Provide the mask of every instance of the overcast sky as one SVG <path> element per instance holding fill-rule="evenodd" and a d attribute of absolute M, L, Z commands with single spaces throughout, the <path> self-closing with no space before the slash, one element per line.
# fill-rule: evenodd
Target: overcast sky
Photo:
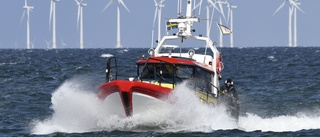
<path fill-rule="evenodd" d="M 234 12 L 234 47 L 268 47 L 273 46 L 280 47 L 284 47 L 288 46 L 288 4 L 276 14 L 272 16 L 276 9 L 281 5 L 284 0 L 234 0 L 234 5 L 238 5 Z M 116 44 L 116 1 L 103 13 L 101 13 L 103 9 L 110 0 L 84 0 L 87 5 L 84 9 L 84 48 L 114 48 Z M 154 11 L 154 0 L 123 0 L 131 12 L 129 13 L 121 6 L 121 42 L 123 47 L 144 48 L 150 47 L 151 43 L 151 34 Z M 20 23 L 23 11 L 24 0 L 1 0 L 0 9 L 1 22 L 0 23 L 0 48 L 26 48 L 26 18 Z M 75 0 L 61 0 L 56 4 L 57 32 L 57 48 L 79 48 L 79 32 L 77 28 L 77 6 Z M 305 13 L 298 11 L 298 47 L 320 46 L 320 7 L 320 0 L 299 0 L 301 3 L 300 7 Z M 52 41 L 52 32 L 49 28 L 49 22 L 50 0 L 28 0 L 28 5 L 34 6 L 33 12 L 30 13 L 31 23 L 31 40 L 34 44 L 34 48 L 47 48 L 46 41 Z M 166 0 L 162 16 L 162 34 L 165 34 L 165 18 L 174 18 L 177 14 L 177 0 Z M 219 42 L 217 27 L 212 27 L 211 31 L 212 33 L 211 38 L 215 41 Z M 224 36 L 225 46 L 229 46 L 229 36 Z M 196 33 L 205 35 L 205 29 L 198 29 Z M 205 9 L 203 4 L 201 17 L 205 19 Z M 205 21 L 199 22 L 205 27 Z M 225 7 L 225 13 L 227 16 L 227 10 Z M 218 19 L 217 13 L 215 19 Z"/>

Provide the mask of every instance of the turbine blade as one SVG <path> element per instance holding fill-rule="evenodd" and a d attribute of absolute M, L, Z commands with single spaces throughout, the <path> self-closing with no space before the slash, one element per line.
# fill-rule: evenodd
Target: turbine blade
<path fill-rule="evenodd" d="M 106 6 L 104 8 L 101 13 L 102 13 L 112 4 L 113 0 L 110 0 Z"/>
<path fill-rule="evenodd" d="M 210 34 L 212 26 L 212 24 L 214 16 L 214 8 L 211 15 L 210 24 L 209 22 L 209 27 L 208 34 Z"/>
<path fill-rule="evenodd" d="M 213 11 L 214 9 L 217 10 L 220 14 L 221 12 L 217 6 L 216 7 L 216 3 L 213 3 L 212 0 L 208 0 L 208 3 L 213 7 Z"/>
<path fill-rule="evenodd" d="M 130 11 L 127 7 L 123 1 L 124 0 L 119 0 L 117 1 L 121 3 L 121 6 L 122 4 L 124 8 L 130 13 Z"/>
<path fill-rule="evenodd" d="M 228 3 L 230 2 L 227 2 L 228 8 L 227 22 L 227 25 L 229 23 L 231 11 L 232 9 L 231 8 L 231 4 Z"/>
<path fill-rule="evenodd" d="M 297 2 L 290 0 L 290 4 L 294 6 L 296 8 L 303 13 L 305 12 L 299 7 Z"/>
<path fill-rule="evenodd" d="M 82 0 L 80 3 L 78 0 L 75 0 L 75 2 L 76 2 L 78 7 L 77 18 L 77 30 L 79 27 L 80 13 L 80 8 Z"/>
<path fill-rule="evenodd" d="M 154 28 L 157 15 L 158 11 L 158 7 L 156 7 L 154 17 L 153 24 L 153 28 Z"/>
<path fill-rule="evenodd" d="M 25 15 L 26 10 L 24 10 L 22 15 L 21 17 L 20 24 L 23 20 Z"/>
<path fill-rule="evenodd" d="M 52 21 L 50 20 L 52 20 L 53 6 L 53 0 L 51 0 L 50 8 L 50 12 L 49 23 L 49 29 L 50 31 Z"/>
<path fill-rule="evenodd" d="M 29 6 L 29 9 L 28 10 L 32 12 L 33 12 L 34 7 L 33 6 Z"/>
<path fill-rule="evenodd" d="M 274 12 L 273 16 L 281 9 L 283 8 L 286 2 L 286 0 L 278 7 L 278 9 Z"/>
<path fill-rule="evenodd" d="M 80 5 L 80 2 L 77 0 L 74 1 L 78 4 L 76 5 Z"/>
<path fill-rule="evenodd" d="M 79 28 L 80 15 L 81 5 L 78 5 L 78 9 L 77 20 L 77 28 Z"/>
<path fill-rule="evenodd" d="M 199 16 L 201 11 L 202 5 L 203 0 L 199 0 L 201 1 L 197 4 L 195 6 L 193 9 L 194 10 L 199 7 Z"/>
<path fill-rule="evenodd" d="M 221 1 L 219 1 L 219 5 L 221 12 L 222 17 L 224 18 L 225 22 L 227 22 L 224 12 Z"/>
<path fill-rule="evenodd" d="M 296 6 L 297 9 L 303 13 L 306 13 L 298 6 Z"/>
<path fill-rule="evenodd" d="M 209 4 L 211 4 L 213 7 L 213 11 L 215 9 L 216 10 L 220 13 L 222 13 L 220 9 L 215 5 L 216 3 L 217 2 L 213 3 L 212 0 L 208 0 Z"/>

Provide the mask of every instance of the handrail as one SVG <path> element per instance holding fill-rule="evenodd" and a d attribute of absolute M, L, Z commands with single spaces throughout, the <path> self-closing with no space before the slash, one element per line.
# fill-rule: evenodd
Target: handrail
<path fill-rule="evenodd" d="M 112 80 L 116 80 L 120 77 L 130 77 L 130 75 L 125 75 L 124 73 L 120 73 L 123 67 L 124 68 L 132 68 L 136 69 L 136 67 L 133 67 L 129 65 L 119 65 L 118 61 L 123 59 L 124 60 L 128 58 L 114 57 L 110 57 L 110 59 L 109 57 L 107 61 L 106 74 L 106 82 L 110 82 Z M 112 75 L 113 74 L 115 75 Z"/>

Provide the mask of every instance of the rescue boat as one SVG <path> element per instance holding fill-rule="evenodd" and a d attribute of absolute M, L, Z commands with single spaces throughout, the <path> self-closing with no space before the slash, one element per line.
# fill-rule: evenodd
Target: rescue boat
<path fill-rule="evenodd" d="M 122 104 L 123 110 L 126 116 L 133 116 L 137 107 L 140 107 L 135 104 L 135 98 L 145 98 L 153 100 L 165 100 L 174 90 L 177 85 L 185 81 L 189 82 L 188 86 L 199 98 L 203 102 L 212 106 L 216 106 L 219 101 L 219 94 L 220 84 L 219 86 L 220 75 L 223 69 L 222 57 L 214 42 L 209 37 L 192 35 L 194 34 L 193 24 L 199 22 L 199 18 L 192 16 L 192 0 L 188 0 L 187 5 L 187 10 L 185 16 L 180 15 L 178 18 L 168 19 L 167 27 L 171 27 L 175 25 L 177 32 L 163 37 L 157 44 L 155 49 L 151 48 L 148 52 L 148 57 L 143 56 L 138 61 L 137 59 L 135 68 L 136 76 L 123 79 L 119 79 L 120 71 L 118 66 L 117 68 L 119 57 L 112 57 L 108 59 L 106 71 L 106 82 L 99 86 L 98 96 L 102 101 L 112 95 L 119 96 Z M 190 48 L 183 46 L 188 41 L 197 41 L 204 44 L 192 45 L 193 46 L 188 45 Z M 204 52 L 198 53 L 194 50 L 200 48 L 204 49 Z"/>

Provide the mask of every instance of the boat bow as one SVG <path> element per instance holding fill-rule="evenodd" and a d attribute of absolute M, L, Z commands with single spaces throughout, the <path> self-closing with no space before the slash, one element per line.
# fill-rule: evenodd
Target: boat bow
<path fill-rule="evenodd" d="M 172 89 L 170 88 L 158 86 L 156 85 L 138 81 L 120 80 L 115 80 L 103 84 L 99 87 L 99 91 L 98 96 L 100 99 L 104 100 L 110 95 L 116 92 L 118 92 L 120 96 L 122 103 L 126 116 L 132 116 L 133 112 L 132 97 L 134 92 L 143 94 L 153 98 L 161 99 L 165 99 L 171 92 Z"/>

